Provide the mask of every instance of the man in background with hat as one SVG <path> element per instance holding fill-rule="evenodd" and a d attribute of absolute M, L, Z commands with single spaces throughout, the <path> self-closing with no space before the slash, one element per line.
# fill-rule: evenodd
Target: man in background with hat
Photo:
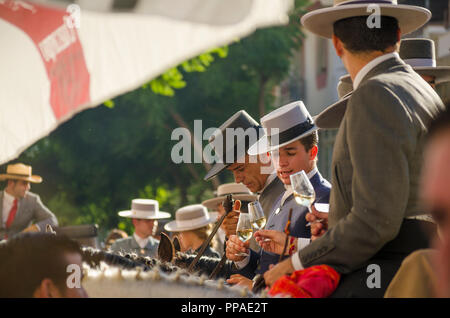
<path fill-rule="evenodd" d="M 42 183 L 42 178 L 37 175 L 32 175 L 32 167 L 21 163 L 7 165 L 6 174 L 0 174 L 0 181 L 6 180 L 7 184 L 4 191 L 0 192 L 0 240 L 9 238 L 20 232 L 36 232 L 41 231 L 45 232 L 47 224 L 53 227 L 58 226 L 58 222 L 56 217 L 42 202 L 38 195 L 30 192 L 30 183 Z"/>
<path fill-rule="evenodd" d="M 333 297 L 382 297 L 387 286 L 404 258 L 414 250 L 427 247 L 429 243 L 426 236 L 421 234 L 421 227 L 427 222 L 415 219 L 424 213 L 418 194 L 419 176 L 427 125 L 443 107 L 443 103 L 435 92 L 424 80 L 399 58 L 396 50 L 401 34 L 410 33 L 430 20 L 431 14 L 427 9 L 406 5 L 397 5 L 397 1 L 352 1 L 334 0 L 334 7 L 315 10 L 302 17 L 302 23 L 311 32 L 332 39 L 337 54 L 342 60 L 353 81 L 354 91 L 348 101 L 346 110 L 336 138 L 332 163 L 332 189 L 330 199 L 329 226 L 325 223 L 311 229 L 312 235 L 319 235 L 318 230 L 327 232 L 299 250 L 291 258 L 280 263 L 264 274 L 266 283 L 272 284 L 284 274 L 319 264 L 330 265 L 342 274 L 340 283 Z M 371 271 L 367 272 L 371 264 L 377 265 L 381 272 L 375 288 L 367 283 Z M 373 11 L 368 7 L 372 3 L 379 9 L 380 15 L 369 17 Z M 373 25 L 371 18 L 379 19 L 379 24 Z"/>
<path fill-rule="evenodd" d="M 121 239 L 115 241 L 111 247 L 111 251 L 119 253 L 134 253 L 140 256 L 157 257 L 159 241 L 152 237 L 152 235 L 156 229 L 158 221 L 156 220 L 170 218 L 170 214 L 159 210 L 159 201 L 148 199 L 132 199 L 131 210 L 120 211 L 118 215 L 122 217 L 131 218 L 135 230 L 133 235 L 129 237 Z"/>

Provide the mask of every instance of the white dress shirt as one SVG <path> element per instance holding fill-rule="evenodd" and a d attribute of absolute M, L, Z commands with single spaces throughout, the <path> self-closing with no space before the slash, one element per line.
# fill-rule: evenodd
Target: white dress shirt
<path fill-rule="evenodd" d="M 149 238 L 142 238 L 135 233 L 134 232 L 133 236 L 136 241 L 140 247 L 141 248 L 146 248 L 144 247 L 148 244 Z"/>

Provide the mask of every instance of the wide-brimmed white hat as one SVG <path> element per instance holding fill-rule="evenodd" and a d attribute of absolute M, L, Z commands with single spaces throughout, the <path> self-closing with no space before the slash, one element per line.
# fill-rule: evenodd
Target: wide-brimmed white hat
<path fill-rule="evenodd" d="M 307 109 L 302 101 L 295 101 L 279 108 L 261 118 L 261 124 L 265 131 L 265 135 L 249 148 L 248 153 L 250 155 L 255 155 L 264 153 L 275 150 L 297 140 L 307 136 L 319 129 L 315 124 Z"/>
<path fill-rule="evenodd" d="M 37 175 L 32 175 L 32 167 L 21 163 L 7 165 L 6 174 L 0 174 L 0 181 L 6 180 L 8 179 L 17 180 L 21 180 L 30 182 L 35 183 L 41 183 L 42 181 L 42 177 Z"/>
<path fill-rule="evenodd" d="M 193 230 L 201 228 L 211 223 L 215 222 L 217 218 L 210 215 L 207 210 L 206 207 L 200 204 L 191 205 L 185 206 L 177 210 L 176 213 L 175 220 L 168 223 L 164 226 L 164 229 L 171 232 L 179 232 Z"/>
<path fill-rule="evenodd" d="M 353 91 L 353 85 L 352 80 L 348 81 L 349 76 L 342 76 L 339 80 L 337 88 L 338 91 L 339 101 L 336 102 L 330 105 L 324 110 L 316 116 L 314 118 L 315 123 L 319 128 L 324 129 L 334 129 L 339 128 L 340 124 L 345 113 L 348 101 Z"/>
<path fill-rule="evenodd" d="M 229 183 L 221 185 L 217 188 L 217 197 L 203 201 L 202 205 L 213 211 L 216 210 L 218 204 L 224 201 L 227 195 L 231 194 L 234 200 L 249 201 L 253 201 L 257 200 L 257 195 L 252 194 L 250 190 L 244 185 L 240 183 Z"/>
<path fill-rule="evenodd" d="M 122 217 L 141 219 L 163 219 L 171 217 L 170 213 L 161 211 L 159 209 L 159 202 L 155 200 L 149 199 L 133 199 L 131 205 L 131 210 L 126 210 L 118 212 L 118 215 Z"/>
<path fill-rule="evenodd" d="M 304 27 L 313 33 L 326 38 L 331 38 L 333 33 L 333 27 L 334 23 L 340 20 L 353 17 L 364 16 L 369 16 L 374 14 L 374 10 L 370 10 L 369 5 L 377 5 L 380 10 L 380 15 L 396 18 L 400 29 L 403 35 L 413 32 L 428 22 L 431 17 L 431 12 L 427 9 L 422 7 L 409 5 L 398 5 L 396 0 L 334 0 L 334 6 L 315 10 L 306 14 L 301 18 L 301 22 Z"/>

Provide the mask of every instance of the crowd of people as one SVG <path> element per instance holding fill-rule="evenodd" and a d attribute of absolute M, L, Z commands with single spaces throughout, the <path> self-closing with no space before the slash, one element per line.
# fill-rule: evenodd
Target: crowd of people
<path fill-rule="evenodd" d="M 217 220 L 224 219 L 211 244 L 203 254 L 219 262 L 224 257 L 233 265 L 226 284 L 246 286 L 250 290 L 267 287 L 273 296 L 279 293 L 302 297 L 450 297 L 450 102 L 445 105 L 435 90 L 435 85 L 450 81 L 450 67 L 436 66 L 434 41 L 427 39 L 400 39 L 404 35 L 418 29 L 430 19 L 431 13 L 421 7 L 397 4 L 393 1 L 351 1 L 335 0 L 333 7 L 313 11 L 301 17 L 303 26 L 311 32 L 330 39 L 349 74 L 341 79 L 341 85 L 347 84 L 347 93 L 313 119 L 302 101 L 296 101 L 280 107 L 261 118 L 260 124 L 243 109 L 227 119 L 210 139 L 210 145 L 220 157 L 205 176 L 205 181 L 228 171 L 233 175 L 235 183 L 220 185 L 215 197 L 198 204 L 184 206 L 176 211 L 174 220 L 165 224 L 164 229 L 179 243 L 178 250 L 183 253 L 198 254 Z M 56 216 L 44 206 L 38 196 L 28 191 L 30 182 L 40 182 L 42 178 L 32 175 L 30 166 L 14 163 L 0 178 L 8 183 L 1 195 L 1 234 L 6 240 L 0 247 L 0 262 L 0 283 L 9 286 L 2 296 L 87 296 L 81 286 L 71 290 L 61 285 L 62 265 L 81 263 L 79 245 L 49 233 L 16 235 L 20 232 L 45 232 L 47 225 L 57 226 Z M 159 220 L 170 219 L 170 213 L 159 210 L 159 201 L 148 199 L 133 199 L 129 210 L 119 212 L 119 216 L 132 219 L 134 233 L 130 236 L 115 230 L 107 240 L 107 251 L 157 258 L 159 241 L 154 236 Z M 331 181 L 323 178 L 316 164 L 319 151 L 318 129 L 338 128 L 331 166 Z M 291 177 L 303 170 L 314 190 L 314 202 L 329 204 L 329 213 L 297 203 Z M 241 214 L 248 214 L 248 204 L 255 201 L 260 202 L 266 222 L 264 227 L 254 232 L 251 239 L 243 240 L 238 230 Z M 45 258 L 54 265 L 42 264 L 49 271 L 36 271 L 27 286 L 14 283 L 17 263 L 27 262 L 27 257 Z M 369 27 L 367 5 L 372 3 L 379 5 L 381 14 L 379 27 Z M 257 140 L 248 137 L 229 140 L 228 129 L 253 132 Z M 236 201 L 229 212 L 222 203 L 229 193 Z M 369 284 L 370 268 L 380 271 L 379 279 Z M 44 244 L 56 245 L 50 255 Z"/>

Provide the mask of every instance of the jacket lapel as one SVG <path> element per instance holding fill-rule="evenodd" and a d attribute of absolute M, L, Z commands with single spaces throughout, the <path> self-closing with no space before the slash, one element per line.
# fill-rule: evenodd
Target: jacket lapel
<path fill-rule="evenodd" d="M 407 65 L 400 59 L 396 57 L 393 57 L 377 65 L 366 74 L 359 85 L 359 87 L 365 82 L 369 80 L 371 78 L 377 75 L 385 73 L 390 69 L 394 67 L 402 67 L 402 66 L 407 68 Z"/>

